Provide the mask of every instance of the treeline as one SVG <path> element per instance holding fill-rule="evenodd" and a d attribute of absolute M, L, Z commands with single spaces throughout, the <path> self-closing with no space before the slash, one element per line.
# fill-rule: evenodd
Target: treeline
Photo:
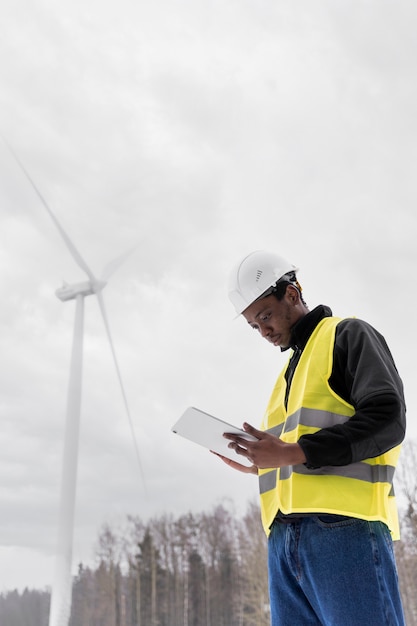
<path fill-rule="evenodd" d="M 249 504 L 245 516 L 238 518 L 228 505 L 218 505 L 209 513 L 183 515 L 177 518 L 165 515 L 145 523 L 137 517 L 128 517 L 125 527 L 116 530 L 105 525 L 98 539 L 96 567 L 88 567 L 80 564 L 73 585 L 71 626 L 269 626 L 269 611 L 266 564 L 266 540 L 260 521 L 258 504 Z M 0 596 L 0 626 L 47 626 L 50 599 L 49 592 L 24 590 L 23 594 L 13 591 Z"/>
<path fill-rule="evenodd" d="M 30 590 L 26 589 L 21 593 L 16 590 L 7 592 L 0 595 L 0 626 L 47 626 L 49 617 L 50 595 L 49 591 Z"/>
<path fill-rule="evenodd" d="M 258 506 L 250 505 L 243 519 L 237 519 L 225 505 L 219 505 L 210 513 L 190 514 L 176 518 L 164 516 L 145 524 L 139 518 L 129 518 L 128 528 L 118 535 L 109 527 L 104 528 L 100 536 L 98 549 L 99 565 L 95 570 L 81 566 L 74 582 L 71 626 L 268 626 L 269 614 L 266 563 L 266 540 L 260 523 Z"/>
<path fill-rule="evenodd" d="M 98 539 L 95 567 L 80 564 L 74 580 L 70 626 L 269 626 L 269 615 L 266 555 L 266 539 L 261 525 L 258 503 L 250 503 L 243 518 L 236 516 L 231 506 L 218 505 L 211 512 L 174 517 L 165 515 L 146 522 L 137 517 L 128 517 L 123 528 L 103 527 Z M 414 443 L 405 446 L 397 477 L 397 486 L 402 504 L 401 513 L 402 541 L 394 543 L 407 626 L 417 626 L 417 447 Z M 0 594 L 0 626 L 47 626 L 50 600 L 49 591 L 25 591 L 21 593 L 14 591 Z"/>

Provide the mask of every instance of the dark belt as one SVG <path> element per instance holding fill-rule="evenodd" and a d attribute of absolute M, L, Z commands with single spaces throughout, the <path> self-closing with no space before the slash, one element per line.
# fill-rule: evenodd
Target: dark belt
<path fill-rule="evenodd" d="M 321 512 L 305 513 L 283 514 L 280 510 L 274 519 L 273 523 L 275 522 L 283 524 L 287 524 L 294 523 L 301 521 L 302 519 L 314 517 L 327 517 L 329 522 L 332 517 L 337 521 L 342 521 L 349 518 L 349 516 L 342 515 L 338 514 L 330 514 Z"/>
<path fill-rule="evenodd" d="M 274 520 L 274 522 L 285 524 L 294 523 L 299 521 L 307 517 L 311 517 L 315 515 L 317 515 L 317 513 L 294 514 L 284 514 L 280 511 L 279 511 Z"/>

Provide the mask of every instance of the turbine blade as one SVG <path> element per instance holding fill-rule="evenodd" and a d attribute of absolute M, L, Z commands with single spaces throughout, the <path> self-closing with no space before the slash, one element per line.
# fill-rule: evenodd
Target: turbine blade
<path fill-rule="evenodd" d="M 137 442 L 132 419 L 124 387 L 118 362 L 111 334 L 107 315 L 102 292 L 97 292 L 96 294 L 103 319 L 112 354 L 123 398 L 124 404 L 129 422 L 130 428 L 135 450 L 137 461 L 145 490 L 146 492 L 146 487 L 142 465 L 140 458 L 138 443 Z"/>
<path fill-rule="evenodd" d="M 107 264 L 103 270 L 100 280 L 107 281 L 112 274 L 126 261 L 128 257 L 132 255 L 138 248 L 138 244 L 133 247 Z"/>
<path fill-rule="evenodd" d="M 95 276 L 69 237 L 48 205 L 46 201 L 21 161 L 8 142 L 3 138 L 4 142 L 13 156 L 20 168 L 32 187 L 57 228 L 75 261 L 79 266 L 88 276 L 91 281 L 95 283 L 96 279 Z"/>

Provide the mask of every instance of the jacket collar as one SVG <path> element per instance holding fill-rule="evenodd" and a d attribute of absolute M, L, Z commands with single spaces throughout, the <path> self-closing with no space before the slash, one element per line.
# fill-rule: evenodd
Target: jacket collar
<path fill-rule="evenodd" d="M 327 305 L 319 305 L 309 312 L 306 315 L 296 322 L 296 324 L 292 327 L 291 342 L 290 346 L 294 351 L 299 350 L 303 350 L 310 336 L 320 321 L 326 317 L 332 317 L 332 311 Z"/>

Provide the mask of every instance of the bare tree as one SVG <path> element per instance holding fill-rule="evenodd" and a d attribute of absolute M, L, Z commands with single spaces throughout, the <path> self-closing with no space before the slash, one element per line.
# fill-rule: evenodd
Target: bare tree
<path fill-rule="evenodd" d="M 407 626 L 417 626 L 417 586 L 416 581 L 417 561 L 417 442 L 409 440 L 404 443 L 396 474 L 396 484 L 399 488 L 400 514 L 402 539 L 394 544 L 402 598 Z"/>
<path fill-rule="evenodd" d="M 97 592 L 96 612 L 101 616 L 103 626 L 122 626 L 121 621 L 121 574 L 120 565 L 122 554 L 122 543 L 118 537 L 108 524 L 104 524 L 98 539 L 97 556 L 99 560 L 99 567 L 97 571 L 97 581 L 98 585 Z"/>
<path fill-rule="evenodd" d="M 267 540 L 261 522 L 258 505 L 253 502 L 248 505 L 247 512 L 240 526 L 239 536 L 240 550 L 240 557 L 242 576 L 240 605 L 243 616 L 242 623 L 246 626 L 267 626 L 270 620 L 269 615 L 269 607 L 267 561 Z"/>

